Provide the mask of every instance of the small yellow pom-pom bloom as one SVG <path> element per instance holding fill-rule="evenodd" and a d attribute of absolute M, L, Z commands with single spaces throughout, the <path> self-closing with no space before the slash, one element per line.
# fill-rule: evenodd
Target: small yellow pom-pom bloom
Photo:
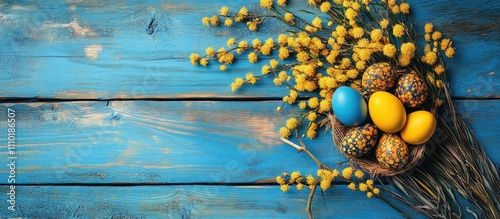
<path fill-rule="evenodd" d="M 355 177 L 359 179 L 363 179 L 364 175 L 364 172 L 360 170 L 356 170 L 354 173 Z"/>
<path fill-rule="evenodd" d="M 320 189 L 321 187 L 322 191 L 326 191 L 331 185 L 331 180 L 321 180 L 320 185 Z"/>
<path fill-rule="evenodd" d="M 442 33 L 438 31 L 436 31 L 432 33 L 432 39 L 435 41 L 439 41 L 437 40 L 441 39 L 442 35 Z"/>
<path fill-rule="evenodd" d="M 293 23 L 294 19 L 294 15 L 291 13 L 287 13 L 289 12 L 285 13 L 284 18 L 284 20 L 290 23 Z"/>
<path fill-rule="evenodd" d="M 300 109 L 305 109 L 307 107 L 307 103 L 305 101 L 301 101 L 301 103 L 300 101 L 298 105 Z"/>
<path fill-rule="evenodd" d="M 381 25 L 379 26 L 383 29 L 386 29 L 389 25 L 389 21 L 386 19 L 382 19 L 384 20 L 381 20 L 379 24 Z"/>
<path fill-rule="evenodd" d="M 210 19 L 210 24 L 214 26 L 217 26 L 219 23 L 219 17 L 214 15 L 214 17 L 213 15 Z"/>
<path fill-rule="evenodd" d="M 401 3 L 399 7 L 400 7 L 400 9 L 401 13 L 405 14 L 409 14 L 410 12 L 410 5 L 408 3 L 404 2 L 402 3 Z"/>
<path fill-rule="evenodd" d="M 452 41 L 450 39 L 444 38 L 440 41 L 440 49 L 444 51 L 449 47 L 451 47 L 452 43 Z"/>
<path fill-rule="evenodd" d="M 353 172 L 353 168 L 351 167 L 347 167 L 343 169 L 342 172 L 342 176 L 346 179 L 350 179 L 351 177 Z"/>
<path fill-rule="evenodd" d="M 229 27 L 233 25 L 233 20 L 229 18 L 227 18 L 224 23 L 224 25 Z"/>
<path fill-rule="evenodd" d="M 393 34 L 394 36 L 399 38 L 403 36 L 404 34 L 405 29 L 403 25 L 399 24 L 397 24 L 393 26 Z"/>
<path fill-rule="evenodd" d="M 277 176 L 275 180 L 276 180 L 276 182 L 280 185 L 282 185 L 286 183 L 286 180 L 281 176 Z"/>
<path fill-rule="evenodd" d="M 299 173 L 301 172 L 295 171 L 291 173 L 290 178 L 290 182 L 293 183 L 300 183 L 298 182 L 302 181 L 302 175 Z"/>
<path fill-rule="evenodd" d="M 317 28 L 320 29 L 322 28 L 322 22 L 321 18 L 317 17 L 315 17 L 312 22 L 312 25 Z"/>
<path fill-rule="evenodd" d="M 288 58 L 290 53 L 290 51 L 285 47 L 280 47 L 278 54 L 278 58 L 281 60 L 284 60 Z"/>
<path fill-rule="evenodd" d="M 429 65 L 434 65 L 432 64 L 436 63 L 437 59 L 437 54 L 434 52 L 429 52 L 425 54 L 426 55 L 422 57 L 422 61 L 428 64 Z"/>
<path fill-rule="evenodd" d="M 365 32 L 363 28 L 360 27 L 356 27 L 352 29 L 352 36 L 357 39 L 362 38 Z"/>
<path fill-rule="evenodd" d="M 290 129 L 289 129 L 286 127 L 281 127 L 279 131 L 279 132 L 281 136 L 281 137 L 285 138 L 289 138 L 287 137 L 291 136 L 291 132 Z M 281 108 L 280 106 L 280 110 L 281 112 Z"/>
<path fill-rule="evenodd" d="M 206 58 L 202 58 L 201 60 L 200 58 L 200 65 L 205 66 L 205 68 L 208 64 L 208 60 Z"/>
<path fill-rule="evenodd" d="M 407 42 L 409 43 L 403 43 L 401 46 L 401 53 L 405 55 L 407 55 L 413 57 L 414 53 L 416 49 L 415 43 L 414 45 L 412 42 Z"/>
<path fill-rule="evenodd" d="M 280 34 L 278 37 L 278 44 L 282 46 L 286 44 L 288 40 L 288 36 L 284 34 Z"/>
<path fill-rule="evenodd" d="M 431 33 L 433 30 L 433 26 L 434 28 L 433 24 L 429 23 L 426 23 L 424 27 L 425 33 Z"/>
<path fill-rule="evenodd" d="M 300 191 L 304 188 L 304 184 L 300 183 L 299 182 L 296 186 L 297 190 Z"/>
<path fill-rule="evenodd" d="M 307 175 L 306 178 L 306 183 L 309 185 L 316 185 L 317 183 L 317 179 L 311 175 Z"/>
<path fill-rule="evenodd" d="M 210 26 L 210 18 L 208 17 L 203 17 L 202 20 L 202 24 L 208 26 Z"/>
<path fill-rule="evenodd" d="M 228 15 L 229 9 L 225 6 L 224 6 L 220 8 L 220 15 L 224 16 Z"/>
<path fill-rule="evenodd" d="M 207 56 L 212 56 L 216 54 L 215 49 L 212 47 L 208 47 L 205 51 Z"/>
<path fill-rule="evenodd" d="M 232 92 L 234 92 L 245 83 L 244 79 L 242 78 L 236 78 L 234 82 L 230 84 Z"/>
<path fill-rule="evenodd" d="M 351 182 L 348 186 L 349 189 L 353 191 L 357 190 L 356 189 L 356 184 L 353 182 Z"/>
<path fill-rule="evenodd" d="M 331 101 L 327 99 L 324 99 L 320 101 L 318 112 L 320 113 L 324 113 L 330 111 L 331 109 Z M 347 76 L 346 77 L 347 79 Z"/>
<path fill-rule="evenodd" d="M 320 11 L 323 12 L 328 12 L 331 8 L 331 4 L 327 1 L 323 2 L 320 6 Z"/>
<path fill-rule="evenodd" d="M 226 71 L 227 70 L 227 66 L 226 65 L 222 65 L 220 66 L 219 67 L 220 71 Z"/>
<path fill-rule="evenodd" d="M 374 184 L 373 180 L 370 179 L 366 181 L 366 183 L 369 189 L 373 189 L 374 188 Z"/>
<path fill-rule="evenodd" d="M 396 49 L 395 45 L 391 44 L 386 44 L 385 46 L 384 44 L 383 50 L 383 54 L 388 57 L 394 57 L 397 51 L 397 47 Z"/>
<path fill-rule="evenodd" d="M 286 128 L 290 129 L 291 130 L 296 129 L 298 124 L 299 124 L 299 120 L 296 118 L 293 117 L 289 119 L 286 122 Z"/>
<path fill-rule="evenodd" d="M 392 13 L 397 14 L 398 14 L 402 11 L 400 11 L 400 7 L 397 5 L 393 6 L 391 9 Z"/>
<path fill-rule="evenodd" d="M 242 7 L 242 9 L 241 7 L 238 13 L 239 14 L 243 16 L 248 16 L 248 9 L 247 11 L 246 7 Z"/>
<path fill-rule="evenodd" d="M 380 29 L 375 29 L 373 30 L 372 30 L 370 34 L 370 39 L 371 37 L 372 42 L 378 42 L 382 39 L 383 33 L 384 32 Z"/>
<path fill-rule="evenodd" d="M 253 84 L 255 84 L 257 82 L 257 78 L 251 73 L 247 73 L 246 75 L 246 79 L 248 83 Z"/>
<path fill-rule="evenodd" d="M 442 66 L 444 65 L 436 65 L 438 66 L 434 67 L 434 71 L 437 75 L 441 75 L 445 70 L 446 69 Z"/>
<path fill-rule="evenodd" d="M 230 47 L 236 44 L 236 42 L 235 38 L 229 38 L 227 42 L 227 46 Z"/>
<path fill-rule="evenodd" d="M 374 188 L 373 191 L 373 192 L 375 195 L 379 195 L 380 194 L 380 190 L 378 188 Z"/>
<path fill-rule="evenodd" d="M 358 13 L 354 10 L 352 8 L 348 8 L 345 12 L 345 17 L 350 20 L 354 20 L 358 15 Z"/>
<path fill-rule="evenodd" d="M 308 102 L 308 106 L 313 109 L 318 107 L 319 105 L 319 101 L 317 97 L 313 97 L 309 99 Z"/>
<path fill-rule="evenodd" d="M 310 112 L 307 117 L 308 120 L 312 122 L 316 120 L 317 118 L 317 114 L 314 112 Z"/>
<path fill-rule="evenodd" d="M 351 78 L 352 79 L 358 78 L 357 77 L 359 73 L 356 69 L 351 69 L 346 72 L 347 77 Z"/>
<path fill-rule="evenodd" d="M 372 192 L 367 192 L 367 198 L 372 198 L 373 194 Z"/>
<path fill-rule="evenodd" d="M 317 124 L 313 122 L 312 122 L 308 130 L 307 131 L 307 137 L 311 139 L 315 138 L 317 134 L 316 129 L 317 131 Z"/>
<path fill-rule="evenodd" d="M 450 47 L 445 50 L 445 54 L 448 58 L 452 58 L 453 57 L 455 53 L 455 49 L 451 47 Z"/>
<path fill-rule="evenodd" d="M 273 4 L 273 1 L 271 0 L 260 0 L 260 6 L 267 9 L 271 9 Z"/>
<path fill-rule="evenodd" d="M 251 31 L 256 31 L 258 27 L 258 25 L 257 27 L 258 23 L 254 21 L 248 21 L 247 24 L 248 29 Z"/>
<path fill-rule="evenodd" d="M 398 64 L 404 67 L 409 65 L 411 62 L 412 56 L 403 54 L 400 54 L 398 58 Z"/>
<path fill-rule="evenodd" d="M 258 61 L 258 57 L 256 52 L 252 52 L 248 54 L 248 59 L 250 63 L 256 63 Z"/>
<path fill-rule="evenodd" d="M 277 1 L 278 5 L 283 6 L 285 6 L 287 2 L 287 0 L 279 0 Z"/>
<path fill-rule="evenodd" d="M 198 65 L 198 62 L 200 58 L 200 55 L 196 53 L 192 53 L 190 56 L 190 60 L 191 64 L 196 65 Z"/>
<path fill-rule="evenodd" d="M 273 59 L 270 60 L 270 65 L 271 69 L 275 69 L 279 64 L 279 62 L 277 60 Z"/>
<path fill-rule="evenodd" d="M 366 183 L 359 183 L 359 190 L 363 192 L 364 192 L 368 190 L 368 187 Z"/>
<path fill-rule="evenodd" d="M 282 192 L 287 192 L 289 189 L 289 185 L 287 184 L 283 184 L 285 185 L 281 185 L 280 188 Z"/>

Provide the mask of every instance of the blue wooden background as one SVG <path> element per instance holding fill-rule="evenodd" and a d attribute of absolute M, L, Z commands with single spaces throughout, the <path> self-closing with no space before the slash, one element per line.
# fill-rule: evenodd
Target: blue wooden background
<path fill-rule="evenodd" d="M 286 90 L 264 79 L 257 87 L 246 87 L 236 93 L 231 92 L 229 85 L 232 80 L 250 71 L 259 72 L 258 66 L 239 61 L 226 72 L 219 72 L 216 66 L 205 68 L 190 65 L 188 57 L 191 52 L 203 53 L 205 48 L 223 46 L 230 36 L 242 41 L 274 36 L 283 30 L 284 26 L 267 24 L 254 33 L 248 33 L 243 26 L 232 28 L 207 28 L 201 24 L 201 17 L 216 14 L 223 4 L 234 11 L 245 5 L 251 10 L 258 10 L 258 1 L 183 0 L 101 1 L 56 0 L 50 1 L 24 0 L 2 0 L 0 5 L 0 131 L 1 145 L 0 156 L 0 217 L 51 218 L 304 218 L 308 192 L 291 191 L 283 194 L 275 184 L 258 181 L 279 175 L 283 171 L 299 170 L 303 173 L 315 173 L 316 167 L 312 160 L 279 141 L 278 128 L 299 109 L 287 107 L 281 112 L 275 112 Z M 500 164 L 499 136 L 500 130 L 500 83 L 498 55 L 500 50 L 499 5 L 495 0 L 463 1 L 441 0 L 409 1 L 418 28 L 430 21 L 446 33 L 455 32 L 454 45 L 459 49 L 454 59 L 448 62 L 452 94 L 458 110 L 472 126 L 485 149 L 496 164 Z M 314 215 L 319 218 L 402 218 L 397 212 L 378 199 L 367 199 L 364 193 L 351 191 L 341 185 L 315 197 L 313 205 Z M 8 187 L 7 108 L 15 109 L 17 122 L 16 212 L 7 210 Z M 333 147 L 328 133 L 321 133 L 318 139 L 306 142 L 322 161 L 332 164 L 345 160 Z M 306 7 L 305 3 L 291 0 L 290 7 Z M 154 30 L 148 29 L 150 22 L 156 24 Z M 414 212 L 409 211 L 414 217 L 423 217 Z"/>

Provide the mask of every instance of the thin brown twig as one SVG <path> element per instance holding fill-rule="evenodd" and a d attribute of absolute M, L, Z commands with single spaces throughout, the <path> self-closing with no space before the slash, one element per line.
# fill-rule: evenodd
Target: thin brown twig
<path fill-rule="evenodd" d="M 312 200 L 314 196 L 317 186 L 318 185 L 314 185 L 309 194 L 308 199 L 307 205 L 306 209 L 308 216 L 309 219 L 313 219 L 312 210 L 311 205 L 312 207 Z"/>

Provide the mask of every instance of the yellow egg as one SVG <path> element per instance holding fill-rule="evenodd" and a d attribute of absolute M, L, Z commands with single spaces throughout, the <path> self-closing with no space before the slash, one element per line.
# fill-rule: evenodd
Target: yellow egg
<path fill-rule="evenodd" d="M 422 144 L 428 141 L 432 136 L 435 130 L 436 126 L 436 120 L 433 114 L 427 111 L 421 110 L 410 113 L 407 117 L 406 122 L 400 132 L 401 136 L 405 142 L 415 145 Z"/>
<path fill-rule="evenodd" d="M 375 153 L 377 161 L 382 165 L 388 167 L 392 169 L 399 169 L 407 163 L 408 159 L 408 148 L 404 141 L 396 134 L 389 134 L 385 133 L 379 140 Z"/>
<path fill-rule="evenodd" d="M 374 124 L 381 130 L 386 133 L 394 133 L 399 131 L 404 126 L 406 119 L 406 111 L 403 105 L 399 99 L 395 96 L 387 92 L 383 91 L 379 91 L 372 94 L 369 100 L 368 106 L 369 110 L 369 114 Z"/>

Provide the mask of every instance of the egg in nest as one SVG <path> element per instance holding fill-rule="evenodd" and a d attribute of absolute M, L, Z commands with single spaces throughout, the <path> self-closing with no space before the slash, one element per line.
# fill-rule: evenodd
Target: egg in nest
<path fill-rule="evenodd" d="M 379 163 L 384 166 L 393 169 L 399 169 L 403 166 L 408 162 L 408 154 L 409 150 L 406 144 L 398 135 L 394 134 L 389 134 L 385 133 L 380 137 L 376 151 L 376 158 Z"/>
<path fill-rule="evenodd" d="M 396 96 L 400 99 L 404 106 L 409 107 L 417 107 L 424 103 L 428 93 L 426 84 L 424 80 L 419 77 L 416 73 L 411 73 L 405 75 L 400 78 L 396 86 L 395 92 Z"/>
<path fill-rule="evenodd" d="M 369 151 L 376 145 L 378 138 L 378 130 L 375 125 L 367 123 L 360 126 L 353 128 L 349 131 L 348 131 L 343 140 L 341 145 L 341 149 L 343 153 L 351 157 L 359 157 L 365 154 Z"/>
<path fill-rule="evenodd" d="M 372 65 L 367 68 L 363 74 L 362 79 L 362 88 L 369 93 L 373 93 L 377 91 L 384 91 L 388 90 L 394 86 L 396 82 L 398 74 L 395 68 L 390 65 L 389 63 L 385 62 L 381 62 Z"/>

